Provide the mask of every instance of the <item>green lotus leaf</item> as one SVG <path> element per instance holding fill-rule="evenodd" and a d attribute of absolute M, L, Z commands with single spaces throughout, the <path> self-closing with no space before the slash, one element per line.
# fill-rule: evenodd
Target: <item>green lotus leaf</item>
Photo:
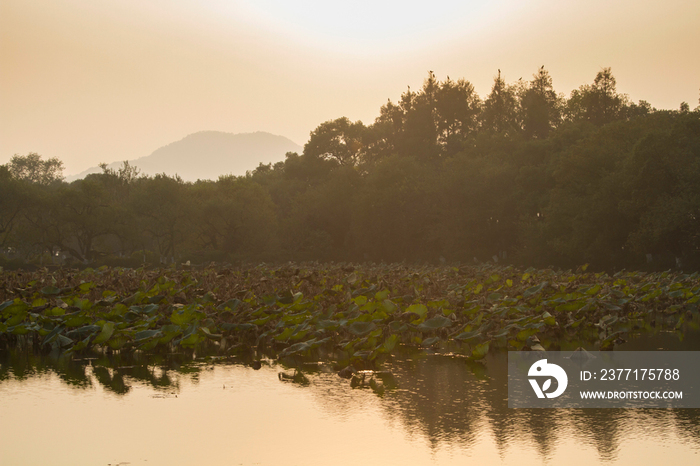
<path fill-rule="evenodd" d="M 456 340 L 465 341 L 469 341 L 474 339 L 480 336 L 482 331 L 478 330 L 474 331 L 468 332 L 464 332 L 460 334 L 455 337 Z"/>
<path fill-rule="evenodd" d="M 440 337 L 430 337 L 432 338 L 428 338 L 422 341 L 421 345 L 425 347 L 428 347 L 433 345 L 440 341 Z"/>
<path fill-rule="evenodd" d="M 488 352 L 490 343 L 491 342 L 487 341 L 485 342 L 480 344 L 475 347 L 472 351 L 472 359 L 475 360 L 479 360 L 484 358 Z"/>
<path fill-rule="evenodd" d="M 408 330 L 408 326 L 404 323 L 400 321 L 393 321 L 389 324 L 389 328 L 391 332 L 396 333 L 402 333 Z"/>
<path fill-rule="evenodd" d="M 448 327 L 453 324 L 452 320 L 446 317 L 438 315 L 423 322 L 417 328 L 422 331 L 429 331 L 436 330 L 442 328 Z"/>
<path fill-rule="evenodd" d="M 134 334 L 133 338 L 136 343 L 140 342 L 151 338 L 164 336 L 163 335 L 161 330 L 144 330 Z"/>
<path fill-rule="evenodd" d="M 354 322 L 348 325 L 348 331 L 355 335 L 362 336 L 367 334 L 371 332 L 376 329 L 376 325 L 372 322 Z"/>
<path fill-rule="evenodd" d="M 398 335 L 394 334 L 393 334 L 386 338 L 386 339 L 382 345 L 381 348 L 383 351 L 388 353 L 392 351 L 395 347 L 398 341 L 399 337 Z"/>
<path fill-rule="evenodd" d="M 525 297 L 526 298 L 538 293 L 549 283 L 545 281 L 536 286 L 531 287 L 529 288 L 523 293 L 523 297 Z"/>
<path fill-rule="evenodd" d="M 556 325 L 556 321 L 554 316 L 552 316 L 549 312 L 545 311 L 542 315 L 542 318 L 546 325 L 552 326 Z"/>
<path fill-rule="evenodd" d="M 102 326 L 100 333 L 97 335 L 93 341 L 93 344 L 102 344 L 106 342 L 113 335 L 115 328 L 115 324 L 112 322 L 105 322 Z"/>
<path fill-rule="evenodd" d="M 423 304 L 421 304 L 417 303 L 419 304 L 414 304 L 410 306 L 406 309 L 406 312 L 410 312 L 416 314 L 421 318 L 425 318 L 427 314 L 428 310 L 426 306 Z"/>
<path fill-rule="evenodd" d="M 40 294 L 41 293 L 45 295 L 57 295 L 61 293 L 61 289 L 58 288 L 54 286 L 46 286 L 40 290 Z"/>

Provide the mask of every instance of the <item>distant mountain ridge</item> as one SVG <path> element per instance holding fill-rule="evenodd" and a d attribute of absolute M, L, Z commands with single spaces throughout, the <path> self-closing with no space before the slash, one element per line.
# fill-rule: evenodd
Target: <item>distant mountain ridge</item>
<path fill-rule="evenodd" d="M 130 164 L 139 168 L 141 174 L 152 175 L 164 173 L 170 176 L 179 175 L 184 181 L 192 181 L 208 179 L 215 180 L 222 175 L 245 175 L 246 171 L 255 169 L 259 164 L 275 163 L 284 160 L 287 152 L 302 152 L 302 147 L 285 137 L 265 132 L 243 133 L 238 134 L 215 131 L 202 131 L 191 134 L 180 140 L 161 147 L 148 156 L 130 160 Z M 93 167 L 75 175 L 66 177 L 66 181 L 70 182 L 92 173 L 102 173 L 100 167 Z M 107 165 L 116 170 L 123 165 L 123 160 Z"/>

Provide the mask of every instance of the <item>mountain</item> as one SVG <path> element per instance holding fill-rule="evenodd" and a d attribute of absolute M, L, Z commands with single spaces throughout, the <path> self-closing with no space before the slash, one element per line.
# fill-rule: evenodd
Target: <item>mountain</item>
<path fill-rule="evenodd" d="M 216 180 L 222 174 L 245 175 L 247 170 L 254 170 L 261 163 L 275 163 L 284 160 L 287 152 L 302 152 L 302 147 L 287 138 L 264 132 L 246 133 L 235 134 L 215 131 L 203 131 L 188 135 L 181 140 L 161 147 L 148 156 L 128 161 L 130 164 L 139 168 L 141 174 L 152 175 L 163 173 L 172 176 L 176 174 L 186 181 L 195 181 L 199 179 L 207 179 Z M 66 181 L 70 182 L 92 173 L 99 173 L 103 171 L 98 167 L 94 167 L 75 175 L 66 177 Z M 118 169 L 124 163 L 120 161 L 109 164 L 109 168 Z"/>

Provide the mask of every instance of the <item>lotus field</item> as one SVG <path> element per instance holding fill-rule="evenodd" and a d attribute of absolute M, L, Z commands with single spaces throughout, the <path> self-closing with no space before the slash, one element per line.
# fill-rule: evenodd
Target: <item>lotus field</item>
<path fill-rule="evenodd" d="M 620 272 L 613 275 L 585 272 L 585 265 L 575 272 L 526 269 L 492 265 L 449 267 L 390 265 L 307 264 L 245 268 L 214 266 L 203 268 L 130 269 L 118 268 L 41 270 L 34 272 L 0 272 L 0 347 L 69 353 L 93 351 L 149 352 L 206 351 L 228 356 L 246 353 L 281 358 L 315 358 L 372 367 L 402 345 L 479 360 L 489 352 L 506 349 L 539 350 L 585 348 L 607 350 L 624 341 L 631 332 L 675 331 L 681 339 L 688 328 L 698 328 L 698 302 L 700 298 L 699 274 Z"/>

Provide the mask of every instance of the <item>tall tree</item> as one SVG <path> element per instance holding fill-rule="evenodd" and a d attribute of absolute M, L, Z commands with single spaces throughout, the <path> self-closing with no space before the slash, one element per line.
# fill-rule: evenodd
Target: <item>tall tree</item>
<path fill-rule="evenodd" d="M 512 135 L 516 133 L 520 130 L 518 102 L 515 87 L 507 85 L 502 76 L 499 68 L 498 74 L 494 79 L 494 83 L 491 91 L 484 104 L 484 108 L 481 116 L 483 129 L 507 135 Z"/>
<path fill-rule="evenodd" d="M 623 115 L 623 111 L 628 103 L 626 95 L 616 93 L 616 81 L 609 67 L 598 72 L 592 85 L 584 85 L 572 92 L 567 104 L 567 110 L 568 118 L 572 120 L 584 120 L 599 126 L 612 122 Z"/>
<path fill-rule="evenodd" d="M 463 142 L 474 135 L 478 128 L 478 118 L 481 111 L 482 103 L 472 84 L 465 80 L 452 81 L 448 76 L 446 81 L 440 84 L 435 97 L 435 102 L 438 142 L 445 152 L 450 155 L 459 151 Z"/>
<path fill-rule="evenodd" d="M 439 153 L 437 142 L 437 118 L 435 106 L 439 86 L 434 74 L 431 70 L 428 77 L 424 82 L 421 91 L 413 93 L 410 89 L 401 96 L 400 106 L 403 112 L 403 129 L 399 154 L 406 156 L 414 156 L 425 160 L 434 159 Z"/>
<path fill-rule="evenodd" d="M 523 126 L 523 130 L 526 137 L 542 139 L 548 137 L 551 130 L 557 127 L 561 119 L 561 113 L 562 99 L 559 98 L 553 88 L 552 78 L 546 70 L 542 66 L 521 95 L 521 103 Z"/>

